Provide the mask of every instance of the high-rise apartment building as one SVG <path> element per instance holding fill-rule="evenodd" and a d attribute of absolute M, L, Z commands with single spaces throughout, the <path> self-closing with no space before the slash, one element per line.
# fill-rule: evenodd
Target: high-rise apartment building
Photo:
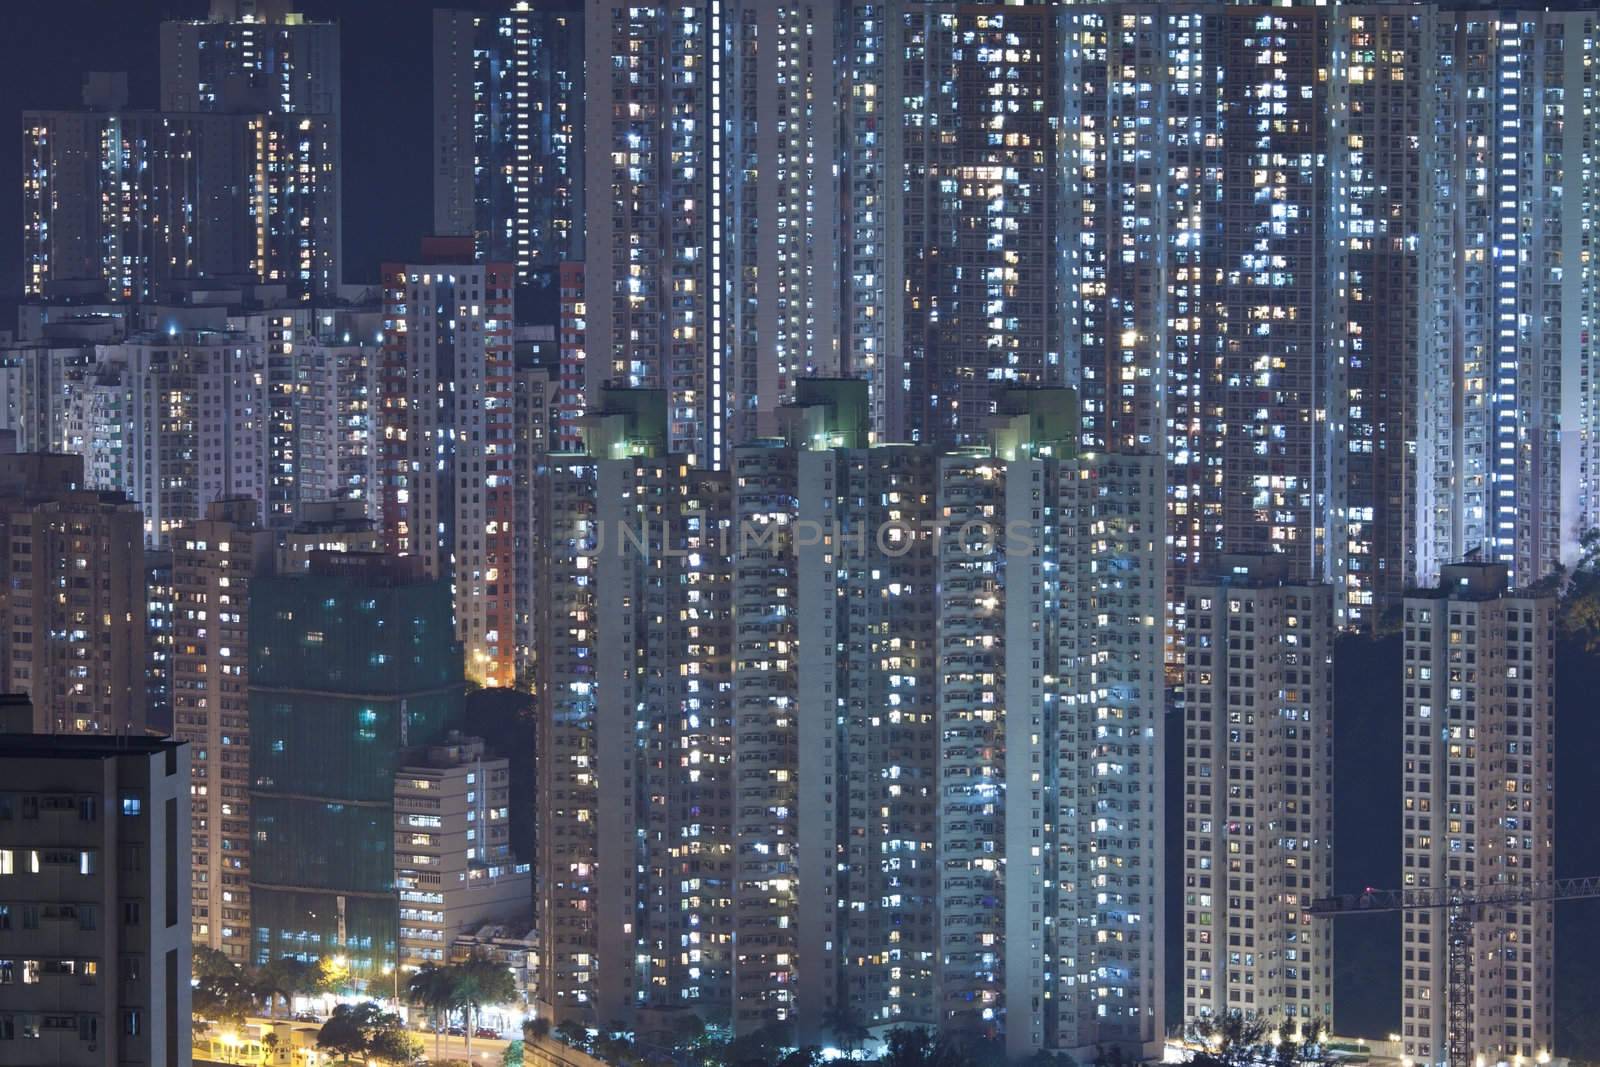
<path fill-rule="evenodd" d="M 396 772 L 394 800 L 395 885 L 399 903 L 399 968 L 408 969 L 448 963 L 454 942 L 463 933 L 489 920 L 526 920 L 533 908 L 530 865 L 518 862 L 510 848 L 510 765 L 508 759 L 486 756 L 483 740 L 451 734 L 410 760 Z"/>
<path fill-rule="evenodd" d="M 356 501 L 377 516 L 377 391 L 382 317 L 377 305 L 303 304 L 289 300 L 286 287 L 207 283 L 184 286 L 177 301 L 128 309 L 104 304 L 36 303 L 25 314 L 50 314 L 43 324 L 24 322 L 31 337 L 8 346 L 0 360 L 0 387 L 15 406 L 11 420 L 21 442 L 84 456 L 89 486 L 128 492 L 147 510 L 151 543 L 161 543 L 175 523 L 203 518 L 206 503 L 234 494 L 258 498 L 270 529 L 291 529 L 305 505 L 332 499 Z"/>
<path fill-rule="evenodd" d="M 1066 149 L 1062 241 L 1065 357 L 1071 378 L 1083 388 L 1085 446 L 1152 449 L 1167 457 L 1174 614 L 1183 580 L 1209 577 L 1221 549 L 1286 553 L 1298 578 L 1324 574 L 1330 486 L 1327 422 L 1328 363 L 1343 358 L 1344 336 L 1335 329 L 1341 273 L 1331 221 L 1343 173 L 1328 164 L 1345 114 L 1330 95 L 1332 12 L 1309 8 L 1274 10 L 1181 4 L 1069 8 L 1063 21 Z"/>
<path fill-rule="evenodd" d="M 539 471 L 548 453 L 563 451 L 554 444 L 559 384 L 548 363 L 526 360 L 519 351 L 514 386 L 515 436 L 514 444 L 515 498 L 514 536 L 517 565 L 514 572 L 516 681 L 518 686 L 529 691 L 537 684 L 535 634 L 538 627 L 535 619 L 544 609 L 537 599 L 537 581 L 535 576 L 540 560 L 536 557 Z"/>
<path fill-rule="evenodd" d="M 212 0 L 207 19 L 165 21 L 161 27 L 161 110 L 176 112 L 264 112 L 339 116 L 341 96 L 338 23 L 311 21 L 294 11 L 291 0 Z"/>
<path fill-rule="evenodd" d="M 434 233 L 473 236 L 476 259 L 513 265 L 517 284 L 550 290 L 547 301 L 530 298 L 547 315 L 553 312 L 557 269 L 563 262 L 581 260 L 584 252 L 584 11 L 578 0 L 534 4 L 521 0 L 500 15 L 443 9 L 434 11 Z M 536 309 L 519 307 L 519 315 L 537 314 Z"/>
<path fill-rule="evenodd" d="M 31 696 L 38 733 L 142 734 L 146 725 L 144 562 L 139 510 L 119 494 L 82 489 L 83 465 L 79 457 L 48 454 L 0 455 L 0 555 L 10 579 L 0 585 L 0 615 L 8 622 L 0 631 L 0 654 L 8 691 Z"/>
<path fill-rule="evenodd" d="M 250 589 L 251 885 L 252 959 L 257 965 L 287 954 L 311 959 L 343 954 L 356 974 L 370 977 L 395 964 L 398 943 L 394 848 L 395 775 L 411 747 L 431 744 L 460 713 L 464 697 L 461 650 L 455 640 L 449 587 L 424 575 L 417 560 L 375 554 L 316 553 L 306 573 L 255 580 Z"/>
<path fill-rule="evenodd" d="M 306 134 L 314 130 L 324 144 L 314 160 L 283 155 L 290 142 L 270 134 L 258 139 L 256 163 L 278 200 L 315 188 L 320 214 L 297 217 L 291 223 L 303 231 L 298 242 L 299 263 L 312 263 L 309 290 L 327 293 L 340 285 L 341 115 L 340 35 L 337 22 L 308 20 L 287 0 L 212 0 L 207 19 L 165 21 L 161 28 L 160 55 L 161 68 L 160 105 L 161 111 L 283 116 L 285 131 L 299 131 L 302 152 Z M 264 273 L 263 280 L 297 280 Z"/>
<path fill-rule="evenodd" d="M 322 114 L 149 112 L 123 108 L 23 113 L 25 291 L 32 296 L 47 293 L 63 282 L 89 280 L 101 284 L 113 300 L 158 300 L 175 281 L 185 278 L 247 276 L 286 284 L 296 297 L 329 291 L 338 284 L 337 140 L 333 118 Z"/>
<path fill-rule="evenodd" d="M 1298 577 L 1331 582 L 1341 623 L 1368 626 L 1446 561 L 1476 548 L 1514 565 L 1518 581 L 1533 581 L 1575 554 L 1577 533 L 1594 524 L 1591 480 L 1594 414 L 1579 383 L 1592 375 L 1596 274 L 1586 263 L 1582 237 L 1597 198 L 1583 154 L 1600 116 L 1585 76 L 1597 48 L 1594 16 L 1580 11 L 1494 14 L 1468 8 L 1356 6 L 1265 12 L 1238 5 L 1076 6 L 1063 14 L 1064 199 L 1059 230 L 1068 378 L 1083 387 L 1088 443 L 1115 448 L 1153 444 L 1168 457 L 1175 608 L 1185 576 L 1207 580 L 1220 550 L 1284 552 Z"/>
<path fill-rule="evenodd" d="M 801 381 L 797 405 L 779 412 L 786 436 L 737 448 L 726 475 L 705 474 L 662 448 L 661 396 L 608 396 L 583 455 L 550 457 L 541 484 L 541 687 L 540 802 L 550 821 L 539 848 L 545 1002 L 570 1018 L 656 1006 L 688 980 L 695 1009 L 748 1030 L 769 1022 L 792 1023 L 804 1040 L 825 1038 L 828 1016 L 849 1005 L 872 1027 L 924 1024 L 1004 1035 L 1009 1050 L 1149 1048 L 1160 1038 L 1162 495 L 1157 457 L 1073 456 L 1076 408 L 1065 391 L 1009 394 L 991 423 L 990 445 L 951 453 L 913 444 L 868 447 L 872 410 L 867 382 Z M 658 880 L 659 861 L 628 829 L 659 812 L 664 841 L 693 844 Z M 655 912 L 664 893 L 666 913 L 699 917 L 663 941 Z M 662 943 L 690 969 L 676 977 Z M 664 747 L 680 757 L 661 766 L 652 754 Z"/>
<path fill-rule="evenodd" d="M 551 456 L 540 480 L 540 614 L 539 861 L 542 998 L 558 1018 L 632 1018 L 637 1010 L 685 1005 L 707 1016 L 725 1016 L 731 993 L 733 850 L 731 623 L 728 574 L 722 541 L 728 521 L 729 476 L 697 466 L 690 455 L 667 451 L 666 397 L 659 390 L 608 395 L 609 405 L 590 432 L 588 454 Z"/>
<path fill-rule="evenodd" d="M 558 377 L 551 451 L 574 452 L 583 448 L 579 421 L 587 409 L 587 350 L 586 329 L 587 311 L 583 263 L 562 263 L 559 269 L 558 364 Z"/>
<path fill-rule="evenodd" d="M 265 358 L 262 346 L 240 333 L 177 329 L 136 334 L 116 346 L 102 346 L 98 365 L 70 388 L 79 412 L 75 423 L 87 436 L 79 445 L 89 469 L 107 480 L 98 487 L 124 491 L 143 510 L 145 542 L 155 548 L 167 544 L 175 527 L 204 518 L 209 502 L 234 497 L 267 500 L 268 433 Z"/>
<path fill-rule="evenodd" d="M 1506 563 L 1475 562 L 1444 565 L 1437 588 L 1408 595 L 1404 605 L 1404 766 L 1402 878 L 1405 889 L 1487 891 L 1507 886 L 1537 886 L 1555 877 L 1554 695 L 1556 600 L 1552 594 L 1514 591 Z M 1438 1064 L 1448 1059 L 1450 1026 L 1458 1016 L 1470 1030 L 1471 1054 L 1488 1062 L 1529 1062 L 1549 1055 L 1554 1037 L 1554 904 L 1535 893 L 1532 900 L 1481 907 L 1459 944 L 1444 909 L 1407 910 L 1402 917 L 1401 1036 L 1404 1054 L 1418 1063 Z M 1465 955 L 1468 988 L 1452 989 L 1449 963 L 1456 952 Z"/>
<path fill-rule="evenodd" d="M 385 326 L 380 388 L 382 515 L 391 551 L 419 557 L 427 575 L 449 581 L 454 595 L 458 636 L 466 652 L 468 677 L 481 684 L 507 686 L 514 682 L 514 459 L 513 270 L 509 264 L 475 263 L 469 239 L 432 238 L 424 242 L 422 263 L 384 265 Z"/>
<path fill-rule="evenodd" d="M 284 283 L 296 298 L 335 291 L 340 282 L 340 84 L 338 27 L 333 23 L 308 21 L 277 0 L 214 0 L 208 20 L 164 22 L 161 31 L 161 97 L 158 111 L 129 109 L 126 76 L 97 74 L 86 79 L 83 110 L 23 113 L 24 290 L 35 296 L 68 281 L 98 280 L 114 300 L 157 300 L 174 280 L 202 277 L 252 276 L 259 281 Z"/>
<path fill-rule="evenodd" d="M 194 943 L 216 949 L 242 964 L 249 961 L 252 935 L 249 906 L 251 831 L 250 820 L 249 600 L 252 583 L 269 571 L 273 560 L 271 535 L 261 526 L 259 502 L 252 498 L 232 498 L 208 503 L 204 519 L 178 527 L 172 535 L 170 675 L 173 737 L 190 743 L 192 865 L 190 876 Z"/>
<path fill-rule="evenodd" d="M 901 140 L 899 160 L 904 169 L 902 349 L 888 353 L 886 438 L 943 445 L 982 444 L 1002 386 L 1061 385 L 1055 273 L 1057 42 L 1056 13 L 1043 6 L 978 5 L 910 5 L 879 17 L 903 18 L 903 68 L 898 96 L 889 99 L 886 121 Z"/>
<path fill-rule="evenodd" d="M 378 383 L 381 358 L 382 315 L 378 306 L 296 306 L 275 302 L 277 306 L 231 309 L 227 323 L 265 353 L 266 468 L 263 504 L 266 524 L 276 531 L 291 528 L 307 504 L 330 499 L 365 502 L 376 516 L 378 449 L 374 424 L 378 410 Z"/>
<path fill-rule="evenodd" d="M 147 549 L 144 554 L 145 632 L 145 668 L 146 727 L 170 735 L 173 719 L 172 667 L 173 649 L 173 613 L 172 578 L 173 555 L 170 549 Z"/>
<path fill-rule="evenodd" d="M 837 373 L 837 298 L 829 282 L 838 262 L 835 178 L 835 17 L 830 6 L 789 6 L 741 0 L 630 5 L 618 16 L 600 8 L 585 22 L 587 167 L 585 295 L 586 391 L 592 402 L 603 385 L 666 390 L 669 396 L 669 448 L 705 466 L 722 467 L 733 444 L 757 432 L 769 432 L 775 413 L 804 374 Z"/>
<path fill-rule="evenodd" d="M 1593 263 L 1592 236 L 1600 209 L 1600 173 L 1593 164 L 1593 147 L 1600 134 L 1600 98 L 1591 73 L 1600 61 L 1600 22 L 1592 10 L 1466 10 L 1439 13 L 1433 67 L 1427 77 L 1440 142 L 1427 170 L 1439 194 L 1436 224 L 1449 256 L 1440 258 L 1431 314 L 1443 336 L 1419 373 L 1421 436 L 1418 444 L 1419 580 L 1438 581 L 1441 566 L 1472 552 L 1507 565 L 1513 585 L 1528 585 L 1577 557 L 1579 536 L 1600 521 L 1600 497 L 1595 488 L 1597 419 L 1589 385 L 1596 377 L 1600 276 Z"/>
<path fill-rule="evenodd" d="M 1336 632 L 1331 587 L 1290 578 L 1290 563 L 1279 554 L 1223 556 L 1216 580 L 1189 583 L 1183 695 L 1184 722 L 1183 1017 L 1220 1019 L 1231 1013 L 1303 1028 L 1316 1019 L 1331 1027 L 1333 1016 L 1333 938 L 1330 924 L 1309 912 L 1310 904 L 1333 894 L 1333 639 Z"/>
<path fill-rule="evenodd" d="M 7 1062 L 46 1062 L 72 1067 L 115 1067 L 122 1064 L 164 1064 L 187 1067 L 191 1059 L 189 899 L 185 877 L 189 811 L 188 745 L 144 736 L 67 737 L 0 729 L 0 882 L 5 888 L 3 943 L 0 947 L 0 1033 L 5 1036 Z"/>

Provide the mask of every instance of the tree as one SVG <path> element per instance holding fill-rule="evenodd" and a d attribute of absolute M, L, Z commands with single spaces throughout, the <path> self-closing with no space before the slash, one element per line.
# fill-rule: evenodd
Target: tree
<path fill-rule="evenodd" d="M 549 1037 L 551 1030 L 551 1024 L 548 1017 L 541 1016 L 531 1019 L 525 1020 L 523 1024 L 523 1031 L 525 1040 L 541 1040 Z"/>
<path fill-rule="evenodd" d="M 466 1047 L 470 1058 L 471 1044 L 477 1014 L 483 1006 L 509 1003 L 516 998 L 516 986 L 511 971 L 503 964 L 481 956 L 474 956 L 447 969 L 452 974 L 459 1003 L 467 1007 L 466 1032 Z"/>
<path fill-rule="evenodd" d="M 268 963 L 256 972 L 254 986 L 256 992 L 266 1003 L 269 1017 L 277 1018 L 277 1005 L 280 998 L 286 1011 L 294 995 L 316 993 L 319 976 L 317 967 L 288 955 Z"/>
<path fill-rule="evenodd" d="M 1039 1050 L 1025 1060 L 1021 1061 L 1020 1067 L 1078 1067 L 1077 1062 L 1069 1054 Z"/>
<path fill-rule="evenodd" d="M 852 1004 L 842 1003 L 829 1010 L 824 1017 L 823 1024 L 851 1059 L 855 1058 L 855 1053 L 870 1036 L 870 1032 L 858 1010 Z"/>
<path fill-rule="evenodd" d="M 823 1062 L 822 1051 L 818 1046 L 808 1045 L 793 1050 L 777 1061 L 776 1067 L 819 1067 Z"/>
<path fill-rule="evenodd" d="M 675 1016 L 672 1022 L 668 1042 L 675 1053 L 681 1056 L 685 1056 L 704 1042 L 708 1031 L 705 1023 L 694 1011 L 685 1011 Z"/>
<path fill-rule="evenodd" d="M 404 1032 L 402 1023 L 398 1016 L 384 1011 L 375 1003 L 370 1001 L 353 1005 L 339 1004 L 318 1033 L 317 1046 L 339 1055 L 347 1062 L 351 1055 L 369 1052 L 378 1055 L 373 1043 L 381 1039 L 388 1052 L 400 1052 L 403 1048 L 392 1039 L 380 1035 L 397 1034 L 416 1045 L 415 1051 L 408 1059 L 388 1060 L 394 1063 L 412 1063 L 421 1053 L 420 1043 Z"/>
<path fill-rule="evenodd" d="M 1190 1062 L 1201 1067 L 1239 1067 L 1264 1057 L 1264 1046 L 1269 1027 L 1265 1020 L 1236 1011 L 1230 1011 L 1220 1016 L 1205 1016 L 1192 1021 L 1186 1026 L 1186 1038 L 1204 1046 L 1206 1051 L 1196 1053 Z"/>
<path fill-rule="evenodd" d="M 241 968 L 221 951 L 205 946 L 195 945 L 192 949 L 192 977 L 197 980 L 208 978 L 229 977 L 241 977 Z"/>
<path fill-rule="evenodd" d="M 378 1030 L 369 1037 L 366 1051 L 373 1058 L 383 1063 L 399 1065 L 415 1064 L 423 1056 L 424 1048 L 420 1039 L 397 1027 Z"/>
<path fill-rule="evenodd" d="M 349 1005 L 338 1005 L 329 1020 L 325 1021 L 319 1031 L 316 1043 L 319 1048 L 340 1056 L 348 1063 L 351 1056 L 366 1052 L 367 1034 L 352 1013 Z"/>
<path fill-rule="evenodd" d="M 577 1020 L 568 1019 L 557 1025 L 553 1031 L 556 1038 L 572 1047 L 587 1051 L 590 1046 L 590 1037 L 587 1028 Z"/>
<path fill-rule="evenodd" d="M 192 1013 L 202 1018 L 236 1027 L 242 1025 L 254 1004 L 253 991 L 241 976 L 237 973 L 203 977 L 195 986 L 192 995 Z"/>
<path fill-rule="evenodd" d="M 351 975 L 347 960 L 341 956 L 321 957 L 317 963 L 315 991 L 338 994 L 350 983 Z"/>
<path fill-rule="evenodd" d="M 410 1003 L 423 1009 L 433 1019 L 435 1027 L 435 1058 L 438 1059 L 440 1038 L 448 1013 L 461 1005 L 454 977 L 448 969 L 428 964 L 413 973 L 408 982 L 407 992 Z"/>
<path fill-rule="evenodd" d="M 923 1029 L 897 1028 L 887 1035 L 885 1055 L 879 1060 L 880 1067 L 964 1067 L 967 1061 L 953 1041 L 943 1036 L 936 1036 Z"/>
<path fill-rule="evenodd" d="M 1097 1044 L 1094 1067 L 1130 1067 L 1127 1057 L 1122 1047 L 1118 1045 L 1112 1045 L 1109 1049 Z"/>
<path fill-rule="evenodd" d="M 508 1042 L 502 1056 L 502 1067 L 524 1067 L 525 1051 L 525 1042 L 519 1039 Z"/>
<path fill-rule="evenodd" d="M 594 1044 L 594 1056 L 613 1064 L 623 1064 L 632 1060 L 633 1046 L 632 1041 L 626 1036 L 620 1033 L 606 1033 L 597 1038 Z"/>
<path fill-rule="evenodd" d="M 727 1043 L 722 1060 L 729 1067 L 767 1067 L 781 1058 L 790 1041 L 791 1029 L 787 1023 L 773 1021 L 766 1024 L 756 1030 L 736 1037 Z"/>

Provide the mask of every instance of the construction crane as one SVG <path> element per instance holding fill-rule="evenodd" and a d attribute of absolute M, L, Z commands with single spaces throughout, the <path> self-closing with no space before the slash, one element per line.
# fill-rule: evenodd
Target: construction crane
<path fill-rule="evenodd" d="M 1472 1038 L 1472 1014 L 1469 1003 L 1472 981 L 1472 935 L 1486 908 L 1492 907 L 1573 900 L 1600 897 L 1600 875 L 1515 884 L 1391 890 L 1369 890 L 1314 901 L 1308 912 L 1313 915 L 1330 918 L 1352 914 L 1371 914 L 1440 909 L 1448 910 L 1447 935 L 1448 1067 L 1473 1067 Z"/>

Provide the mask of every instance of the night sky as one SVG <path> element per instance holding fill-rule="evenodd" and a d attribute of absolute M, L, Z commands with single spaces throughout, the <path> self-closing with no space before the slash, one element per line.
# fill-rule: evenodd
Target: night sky
<path fill-rule="evenodd" d="M 431 227 L 431 179 L 427 164 L 431 151 L 431 10 L 436 7 L 496 10 L 506 5 L 487 0 L 300 0 L 297 6 L 308 18 L 337 20 L 341 25 L 344 131 L 344 278 L 348 282 L 376 281 L 379 262 L 415 255 L 419 238 Z M 79 106 L 83 73 L 90 70 L 127 71 L 133 107 L 153 107 L 158 103 L 159 23 L 166 18 L 204 18 L 210 0 L 0 0 L 0 247 L 0 305 L 12 302 L 21 294 L 20 115 L 23 109 Z M 8 319 L 0 316 L 0 331 L 11 327 Z"/>

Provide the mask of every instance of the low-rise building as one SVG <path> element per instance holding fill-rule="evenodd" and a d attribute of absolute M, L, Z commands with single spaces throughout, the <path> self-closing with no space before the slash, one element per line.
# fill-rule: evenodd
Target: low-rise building
<path fill-rule="evenodd" d="M 509 920 L 530 915 L 532 908 L 531 866 L 516 861 L 509 846 L 510 769 L 507 759 L 486 757 L 483 740 L 453 734 L 398 770 L 395 777 L 394 826 L 395 883 L 399 897 L 399 965 L 409 968 L 446 962 L 455 939 L 465 930 L 491 920 Z"/>

